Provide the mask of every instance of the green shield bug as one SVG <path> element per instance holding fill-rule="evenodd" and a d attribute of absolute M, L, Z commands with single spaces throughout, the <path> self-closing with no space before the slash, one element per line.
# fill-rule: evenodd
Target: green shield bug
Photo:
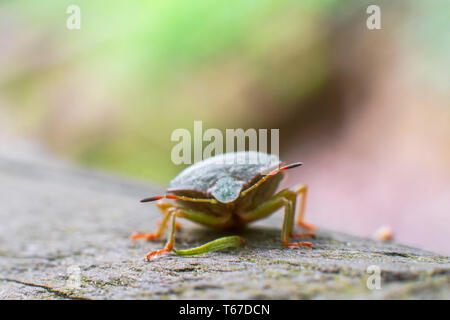
<path fill-rule="evenodd" d="M 312 232 L 316 229 L 313 225 L 304 222 L 303 218 L 307 189 L 307 185 L 301 185 L 293 190 L 286 189 L 276 192 L 279 185 L 284 175 L 283 171 L 300 166 L 303 163 L 295 163 L 288 165 L 283 165 L 277 156 L 253 151 L 238 152 L 221 154 L 193 164 L 185 169 L 171 181 L 165 195 L 150 197 L 140 201 L 145 202 L 160 200 L 157 205 L 163 214 L 162 222 L 156 232 L 149 234 L 138 233 L 131 235 L 133 240 L 141 238 L 152 240 L 162 236 L 168 226 L 170 231 L 167 243 L 163 249 L 151 252 L 146 257 L 146 261 L 154 256 L 172 251 L 179 255 L 197 255 L 229 247 L 239 246 L 244 240 L 238 236 L 223 237 L 207 243 L 199 247 L 185 250 L 174 250 L 174 238 L 177 227 L 176 218 L 184 218 L 206 226 L 219 229 L 236 228 L 268 216 L 284 206 L 285 211 L 281 235 L 281 242 L 283 246 L 292 247 L 312 247 L 311 242 L 290 242 L 291 237 L 313 237 L 313 233 L 293 234 L 293 230 L 296 208 L 297 196 L 301 197 L 296 223 L 299 226 Z M 175 200 L 174 204 L 162 199 Z"/>

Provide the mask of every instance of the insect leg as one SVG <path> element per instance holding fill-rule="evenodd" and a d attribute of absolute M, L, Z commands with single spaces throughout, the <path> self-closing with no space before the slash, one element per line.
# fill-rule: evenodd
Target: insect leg
<path fill-rule="evenodd" d="M 243 241 L 242 237 L 237 236 L 223 237 L 207 243 L 201 246 L 194 248 L 182 250 L 174 250 L 174 238 L 176 227 L 176 217 L 180 217 L 212 226 L 220 227 L 227 223 L 230 217 L 226 216 L 222 217 L 216 217 L 204 213 L 177 207 L 173 205 L 168 209 L 169 213 L 165 216 L 168 216 L 170 220 L 170 232 L 168 240 L 164 248 L 160 250 L 153 251 L 148 254 L 145 259 L 149 261 L 152 257 L 173 251 L 178 255 L 189 256 L 198 255 L 218 250 L 229 247 L 235 247 L 240 245 Z"/>
<path fill-rule="evenodd" d="M 247 222 L 251 222 L 268 216 L 284 206 L 285 208 L 285 214 L 283 222 L 281 240 L 282 244 L 289 247 L 302 246 L 310 247 L 313 245 L 309 242 L 290 243 L 291 236 L 299 236 L 292 233 L 293 228 L 297 194 L 293 190 L 285 189 L 279 192 L 266 202 L 262 204 L 254 210 L 240 214 L 240 217 Z"/>
<path fill-rule="evenodd" d="M 131 236 L 132 241 L 133 240 L 142 239 L 151 240 L 156 239 L 162 236 L 167 226 L 170 217 L 170 213 L 171 209 L 173 212 L 174 205 L 170 203 L 166 202 L 160 202 L 156 204 L 160 210 L 161 210 L 164 216 L 156 232 L 148 234 L 140 233 L 136 233 Z"/>
<path fill-rule="evenodd" d="M 216 251 L 225 248 L 232 247 L 236 247 L 243 243 L 244 239 L 238 236 L 229 236 L 227 237 L 223 237 L 212 241 L 198 247 L 188 249 L 180 250 L 172 249 L 177 255 L 186 256 L 191 256 L 203 254 L 210 252 Z M 176 213 L 177 217 L 185 218 L 198 223 L 218 228 L 226 226 L 229 223 L 232 216 L 231 215 L 217 216 L 202 212 L 188 209 L 184 208 L 177 208 Z"/>
<path fill-rule="evenodd" d="M 157 206 L 164 216 L 167 214 L 167 210 L 171 208 L 174 208 L 175 206 L 174 204 L 169 202 L 159 201 L 160 202 L 156 203 Z M 180 230 L 182 228 L 178 221 L 175 225 L 176 229 L 176 230 Z M 157 221 L 158 225 L 160 226 L 163 222 L 161 221 Z"/>
<path fill-rule="evenodd" d="M 243 221 L 247 223 L 264 218 L 272 214 L 276 211 L 282 207 L 286 205 L 287 200 L 284 196 L 283 193 L 290 190 L 285 190 L 281 191 L 275 195 L 270 199 L 256 208 L 250 211 L 238 213 L 238 214 Z"/>
<path fill-rule="evenodd" d="M 152 257 L 166 253 L 172 251 L 174 244 L 175 238 L 175 234 L 176 226 L 175 228 L 176 220 L 176 210 L 171 210 L 171 211 L 167 216 L 169 217 L 170 221 L 170 231 L 169 235 L 168 240 L 164 248 L 159 250 L 153 251 L 147 254 L 145 258 L 146 261 L 149 261 Z"/>
<path fill-rule="evenodd" d="M 183 218 L 187 219 L 194 222 L 208 226 L 218 228 L 227 226 L 233 216 L 230 214 L 220 216 L 216 216 L 211 214 L 189 209 L 183 208 L 179 208 L 177 211 L 177 216 Z"/>
<path fill-rule="evenodd" d="M 299 242 L 291 243 L 290 240 L 291 236 L 304 236 L 302 235 L 296 235 L 292 234 L 296 205 L 296 194 L 291 191 L 286 188 L 286 194 L 285 213 L 283 221 L 281 240 L 283 246 L 292 247 L 297 247 L 302 246 L 312 248 L 312 243 L 308 242 Z"/>
<path fill-rule="evenodd" d="M 296 221 L 296 225 L 310 231 L 315 232 L 317 228 L 313 224 L 307 223 L 303 221 L 304 214 L 306 202 L 307 192 L 308 189 L 306 185 L 301 185 L 294 191 L 296 195 L 300 195 L 301 197 L 299 209 L 297 215 Z"/>

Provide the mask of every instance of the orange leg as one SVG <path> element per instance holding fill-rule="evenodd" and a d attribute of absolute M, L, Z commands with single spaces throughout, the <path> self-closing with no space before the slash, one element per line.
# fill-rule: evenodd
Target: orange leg
<path fill-rule="evenodd" d="M 310 248 L 312 248 L 312 243 L 310 242 L 298 242 L 296 243 L 290 243 L 284 244 L 285 246 L 294 248 L 295 247 L 302 246 Z M 315 234 L 313 233 L 291 233 L 291 237 L 294 238 L 315 238 Z"/>
<path fill-rule="evenodd" d="M 174 206 L 172 203 L 160 201 L 156 204 L 157 206 L 163 214 L 166 214 L 168 209 L 174 208 Z M 181 230 L 182 228 L 181 224 L 178 222 L 176 222 L 175 225 L 176 230 Z M 161 225 L 162 221 L 162 220 L 157 222 L 158 225 Z"/>
<path fill-rule="evenodd" d="M 304 214 L 306 202 L 307 190 L 308 189 L 306 185 L 302 185 L 294 191 L 297 195 L 301 195 L 301 198 L 297 215 L 296 221 L 296 225 L 305 229 L 312 232 L 314 232 L 318 229 L 313 224 L 307 223 L 303 221 Z"/>
<path fill-rule="evenodd" d="M 291 237 L 296 238 L 315 238 L 315 233 L 291 233 Z"/>
<path fill-rule="evenodd" d="M 176 222 L 175 220 L 176 216 L 175 210 L 172 210 L 172 212 L 166 215 L 171 219 L 170 228 L 170 234 L 167 242 L 164 248 L 159 250 L 153 251 L 147 254 L 145 258 L 146 262 L 152 259 L 153 257 L 173 251 L 175 238 L 174 239 L 175 234 L 176 226 L 175 228 Z"/>
<path fill-rule="evenodd" d="M 182 229 L 182 227 L 180 223 L 178 222 L 176 222 L 175 227 L 177 231 Z M 156 222 L 158 226 L 161 226 L 163 220 L 159 220 Z"/>
<path fill-rule="evenodd" d="M 312 242 L 290 242 L 290 239 L 293 235 L 292 231 L 293 227 L 296 205 L 296 195 L 299 193 L 287 190 L 285 196 L 285 214 L 283 222 L 282 237 L 282 245 L 286 247 L 294 248 L 299 247 L 303 247 L 312 248 Z M 294 234 L 294 236 L 305 236 L 305 234 Z M 303 204 L 300 205 L 303 206 Z"/>
<path fill-rule="evenodd" d="M 148 234 L 142 233 L 136 233 L 131 236 L 132 241 L 133 240 L 142 239 L 151 240 L 156 239 L 162 236 L 163 235 L 168 223 L 170 216 L 170 212 L 174 206 L 170 203 L 166 202 L 159 202 L 158 204 L 157 202 L 157 207 L 161 210 L 164 216 L 162 220 L 158 224 L 159 226 L 156 232 Z M 175 227 L 178 229 L 181 227 L 179 225 Z"/>
<path fill-rule="evenodd" d="M 310 242 L 298 242 L 294 243 L 283 243 L 283 245 L 290 248 L 303 247 L 312 248 L 312 243 Z"/>
<path fill-rule="evenodd" d="M 285 211 L 282 228 L 281 241 L 282 245 L 288 247 L 299 247 L 301 246 L 311 248 L 312 244 L 309 242 L 301 242 L 291 243 L 290 239 L 293 234 L 292 232 L 294 223 L 297 193 L 289 189 L 284 189 L 280 191 L 270 199 L 255 209 L 240 215 L 241 219 L 247 222 L 251 222 L 265 217 L 276 211 L 280 208 L 284 207 Z"/>
<path fill-rule="evenodd" d="M 139 232 L 132 235 L 131 238 L 133 240 L 142 239 L 151 240 L 156 239 L 160 237 L 164 234 L 165 229 L 167 225 L 167 223 L 170 217 L 170 214 L 166 214 L 163 219 L 156 232 L 148 234 L 140 233 Z"/>

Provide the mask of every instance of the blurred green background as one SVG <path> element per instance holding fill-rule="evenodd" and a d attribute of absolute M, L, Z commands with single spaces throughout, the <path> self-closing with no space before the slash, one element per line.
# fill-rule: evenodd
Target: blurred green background
<path fill-rule="evenodd" d="M 2 11 L 10 38 L 6 40 L 6 54 L 2 60 L 2 97 L 7 100 L 8 113 L 23 130 L 32 135 L 36 135 L 58 153 L 66 154 L 86 164 L 166 183 L 179 169 L 170 162 L 170 150 L 175 144 L 169 140 L 171 132 L 178 127 L 192 129 L 194 119 L 203 120 L 204 126 L 216 128 L 277 128 L 290 113 L 296 104 L 322 86 L 330 75 L 329 52 L 325 39 L 329 28 L 327 21 L 336 8 L 336 1 L 112 1 L 74 1 L 81 9 L 81 29 L 71 31 L 65 28 L 67 18 L 66 9 L 71 1 L 45 1 L 33 6 L 29 1 L 7 1 L 2 3 Z"/>
<path fill-rule="evenodd" d="M 450 108 L 449 104 L 450 36 L 450 2 L 445 0 L 364 1 L 360 0 L 194 1 L 130 1 L 68 0 L 50 1 L 2 0 L 0 7 L 0 135 L 10 141 L 18 137 L 37 141 L 51 152 L 84 165 L 164 185 L 184 167 L 172 164 L 169 153 L 176 143 L 169 140 L 173 130 L 179 128 L 193 129 L 193 120 L 203 120 L 203 128 L 280 128 L 280 155 L 287 161 L 303 161 L 309 166 L 290 176 L 287 184 L 292 185 L 300 178 L 311 186 L 309 209 L 313 222 L 367 236 L 381 223 L 392 225 L 401 241 L 439 250 L 449 250 L 450 218 Z M 370 3 L 381 6 L 382 30 L 368 30 L 366 8 Z M 81 10 L 81 30 L 66 29 L 67 6 L 77 4 Z M 422 225 L 425 215 L 431 224 Z"/>

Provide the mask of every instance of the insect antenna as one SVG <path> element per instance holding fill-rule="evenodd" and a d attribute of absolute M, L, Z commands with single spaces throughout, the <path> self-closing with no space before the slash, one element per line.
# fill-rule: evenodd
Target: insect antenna
<path fill-rule="evenodd" d="M 163 195 L 161 196 L 157 196 L 146 198 L 140 201 L 142 203 L 155 201 L 163 199 L 182 200 L 186 201 L 197 202 L 216 203 L 217 203 L 217 200 L 213 199 L 212 199 L 192 198 L 183 196 L 169 195 Z"/>
<path fill-rule="evenodd" d="M 270 172 L 262 178 L 256 183 L 247 189 L 240 193 L 241 198 L 243 196 L 252 190 L 260 185 L 268 179 L 273 176 L 277 174 L 281 171 L 283 171 L 301 166 L 304 163 L 300 162 L 296 162 L 288 165 L 285 165 Z"/>
<path fill-rule="evenodd" d="M 303 163 L 301 162 L 298 162 L 294 163 L 284 166 L 279 169 L 279 171 L 282 171 L 298 167 L 303 165 Z M 273 170 L 276 171 L 278 170 Z"/>
<path fill-rule="evenodd" d="M 140 200 L 141 203 L 150 202 L 160 200 L 164 198 L 164 196 L 153 196 L 155 197 L 151 197 Z"/>

